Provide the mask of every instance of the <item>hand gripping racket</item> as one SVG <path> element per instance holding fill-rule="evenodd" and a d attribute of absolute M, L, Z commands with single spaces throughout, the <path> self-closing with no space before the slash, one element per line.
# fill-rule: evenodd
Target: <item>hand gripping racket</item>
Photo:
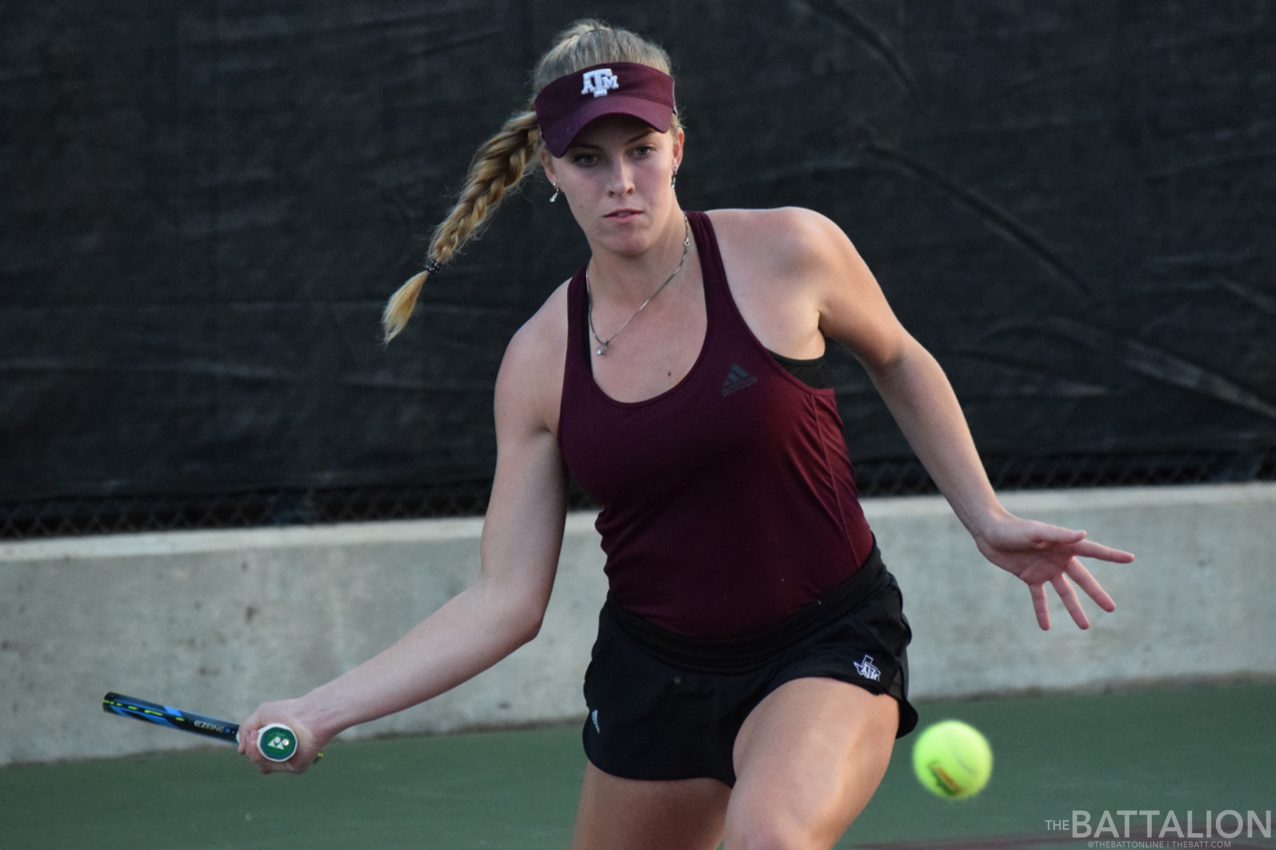
<path fill-rule="evenodd" d="M 169 706 L 157 704 L 111 692 L 103 697 L 103 711 L 214 738 L 231 743 L 238 743 L 239 725 L 234 723 L 185 711 Z M 296 736 L 289 726 L 282 724 L 272 724 L 261 728 L 257 735 L 257 748 L 263 757 L 273 762 L 285 762 L 293 756 L 297 748 Z"/>

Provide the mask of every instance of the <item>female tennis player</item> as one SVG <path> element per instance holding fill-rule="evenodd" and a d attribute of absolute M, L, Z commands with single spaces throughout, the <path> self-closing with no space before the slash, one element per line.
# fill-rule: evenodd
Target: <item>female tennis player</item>
<path fill-rule="evenodd" d="M 609 591 L 586 679 L 586 769 L 573 844 L 579 848 L 829 848 L 868 802 L 885 772 L 894 741 L 917 723 L 906 694 L 908 629 L 897 584 L 886 569 L 859 506 L 839 417 L 823 362 L 827 337 L 846 345 L 863 364 L 917 454 L 987 559 L 1027 583 L 1041 628 L 1049 627 L 1045 586 L 1051 584 L 1080 628 L 1089 626 L 1073 583 L 1109 612 L 1115 605 L 1077 558 L 1129 562 L 1133 556 L 1089 541 L 1080 532 L 1017 518 L 1001 507 L 984 473 L 954 393 L 936 361 L 902 328 L 848 237 L 827 218 L 803 209 L 682 211 L 674 189 L 686 137 L 678 122 L 668 58 L 661 49 L 627 31 L 584 20 L 564 32 L 535 68 L 535 98 L 478 151 L 460 200 L 434 235 L 426 271 L 406 283 L 386 308 L 387 337 L 403 329 L 424 279 L 452 257 L 524 175 L 539 165 L 584 232 L 593 256 L 512 338 L 494 388 L 498 461 L 481 543 L 482 567 L 476 582 L 379 655 L 300 699 L 263 705 L 243 724 L 245 742 L 268 721 L 289 723 L 302 743 L 292 762 L 271 764 L 241 745 L 262 771 L 302 770 L 338 731 L 433 698 L 490 666 L 536 635 L 549 598 L 563 533 L 569 473 L 597 500 Z"/>

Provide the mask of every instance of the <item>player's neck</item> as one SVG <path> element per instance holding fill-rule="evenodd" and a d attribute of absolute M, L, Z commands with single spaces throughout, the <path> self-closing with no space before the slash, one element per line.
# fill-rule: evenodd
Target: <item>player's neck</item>
<path fill-rule="evenodd" d="M 640 253 L 626 254 L 608 250 L 603 247 L 597 248 L 590 260 L 589 279 L 592 297 L 635 306 L 641 304 L 669 279 L 675 269 L 679 269 L 677 277 L 687 276 L 687 267 L 697 260 L 695 243 L 690 234 L 683 212 L 675 206 L 668 217 L 668 221 L 650 247 Z M 684 242 L 689 240 L 690 244 L 684 250 Z M 668 283 L 676 284 L 676 278 Z"/>

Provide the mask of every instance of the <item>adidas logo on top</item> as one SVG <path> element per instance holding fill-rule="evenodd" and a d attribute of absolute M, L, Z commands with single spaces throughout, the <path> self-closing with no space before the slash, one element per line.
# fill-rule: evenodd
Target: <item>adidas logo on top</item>
<path fill-rule="evenodd" d="M 733 364 L 723 385 L 721 394 L 725 397 L 757 383 L 758 378 L 750 374 L 738 365 Z"/>

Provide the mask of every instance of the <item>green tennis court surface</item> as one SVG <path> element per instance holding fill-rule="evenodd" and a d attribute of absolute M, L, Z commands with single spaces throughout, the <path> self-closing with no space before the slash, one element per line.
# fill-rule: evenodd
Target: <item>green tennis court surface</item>
<path fill-rule="evenodd" d="M 186 754 L 0 768 L 0 844 L 2 848 L 389 848 L 566 848 L 583 762 L 577 726 L 541 730 L 371 741 L 329 746 L 324 762 L 305 776 L 259 777 L 228 748 Z M 1202 835 L 1205 813 L 1276 811 L 1276 685 L 1250 685 L 1101 695 L 921 703 L 922 724 L 953 716 L 983 729 L 995 750 L 995 769 L 989 788 L 972 800 L 951 803 L 931 796 L 914 781 L 909 760 L 912 738 L 901 743 L 876 797 L 839 846 L 846 848 L 988 848 L 1087 847 L 1090 841 L 1057 824 L 1088 811 L 1092 830 L 1109 810 L 1119 833 L 1124 833 L 1122 811 L 1157 811 L 1149 841 L 1143 814 L 1130 817 L 1129 838 L 1105 832 L 1093 846 L 1276 847 L 1258 831 L 1231 839 L 1186 837 L 1188 812 Z M 1158 836 L 1171 810 L 1184 834 Z M 86 722 L 100 711 L 97 700 L 85 697 Z M 1229 815 L 1221 824 L 1230 833 L 1236 825 Z"/>

